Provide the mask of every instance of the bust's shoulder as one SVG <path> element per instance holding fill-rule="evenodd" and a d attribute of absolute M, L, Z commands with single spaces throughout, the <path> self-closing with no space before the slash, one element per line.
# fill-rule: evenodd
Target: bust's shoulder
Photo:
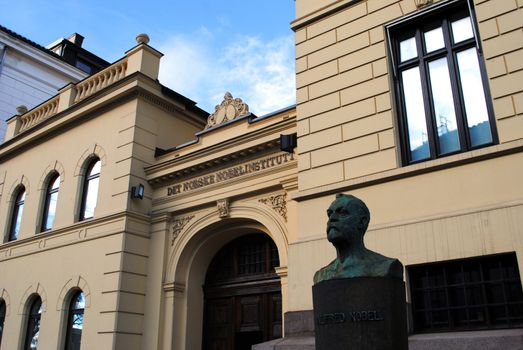
<path fill-rule="evenodd" d="M 403 266 L 401 262 L 397 259 L 389 258 L 387 258 L 387 262 L 388 266 L 386 277 L 391 277 L 396 278 L 403 279 Z"/>
<path fill-rule="evenodd" d="M 369 251 L 370 258 L 369 265 L 370 267 L 375 266 L 374 272 L 376 276 L 391 277 L 403 279 L 403 266 L 399 260 L 394 258 L 390 258 L 375 252 Z"/>
<path fill-rule="evenodd" d="M 314 284 L 321 282 L 321 281 L 331 279 L 334 274 L 336 270 L 337 259 L 334 259 L 331 263 L 327 265 L 315 272 L 313 280 Z"/>

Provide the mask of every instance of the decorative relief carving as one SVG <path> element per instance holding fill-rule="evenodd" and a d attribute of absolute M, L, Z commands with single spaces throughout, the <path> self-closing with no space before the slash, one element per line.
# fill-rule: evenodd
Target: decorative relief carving
<path fill-rule="evenodd" d="M 215 112 L 209 116 L 205 129 L 218 125 L 245 115 L 249 114 L 249 108 L 247 104 L 243 102 L 241 98 L 234 98 L 230 92 L 226 92 L 224 99 L 220 104 L 215 106 Z"/>
<path fill-rule="evenodd" d="M 219 215 L 220 218 L 224 218 L 229 216 L 230 212 L 230 204 L 228 199 L 217 200 L 217 207 Z"/>
<path fill-rule="evenodd" d="M 178 236 L 189 221 L 194 218 L 194 215 L 191 215 L 186 217 L 174 218 L 172 221 L 172 236 L 171 245 L 174 245 L 174 242 L 177 237 Z"/>
<path fill-rule="evenodd" d="M 286 195 L 286 194 L 283 194 L 279 195 L 271 196 L 267 198 L 259 199 L 259 202 L 272 207 L 272 209 L 276 211 L 277 213 L 283 217 L 286 222 L 287 220 Z"/>
<path fill-rule="evenodd" d="M 433 3 L 433 0 L 415 0 L 415 1 L 417 8 L 421 8 L 422 7 L 427 6 Z"/>

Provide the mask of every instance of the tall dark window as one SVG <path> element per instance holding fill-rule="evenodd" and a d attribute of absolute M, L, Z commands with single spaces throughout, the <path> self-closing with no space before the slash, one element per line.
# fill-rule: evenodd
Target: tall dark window
<path fill-rule="evenodd" d="M 101 161 L 97 158 L 95 158 L 90 161 L 86 170 L 83 189 L 80 215 L 79 220 L 89 219 L 87 218 L 93 218 L 96 205 L 98 193 L 100 175 L 101 165 Z"/>
<path fill-rule="evenodd" d="M 68 311 L 68 318 L 66 338 L 65 350 L 79 350 L 80 346 L 82 333 L 84 320 L 85 296 L 82 291 L 76 291 L 71 299 Z"/>
<path fill-rule="evenodd" d="M 414 327 L 414 332 L 450 331 L 523 327 L 523 294 L 516 256 L 514 253 L 505 254 L 442 262 L 408 267 L 408 271 L 410 282 Z"/>
<path fill-rule="evenodd" d="M 473 14 L 469 9 L 470 2 L 465 0 L 436 5 L 424 15 L 401 21 L 388 27 L 391 47 L 402 143 L 403 162 L 407 164 L 466 151 L 492 144 L 497 142 L 484 65 Z"/>
<path fill-rule="evenodd" d="M 42 303 L 41 298 L 38 296 L 33 299 L 31 303 L 27 320 L 27 326 L 26 330 L 24 346 L 23 350 L 32 350 L 37 349 L 38 345 L 39 334 L 42 309 Z"/>
<path fill-rule="evenodd" d="M 2 338 L 4 327 L 5 318 L 6 314 L 6 306 L 5 301 L 0 299 L 0 347 L 1 349 Z"/>
<path fill-rule="evenodd" d="M 24 187 L 22 185 L 17 191 L 15 197 L 15 201 L 13 207 L 10 226 L 9 233 L 9 241 L 17 240 L 19 235 L 22 217 L 25 200 L 25 196 L 26 192 Z"/>
<path fill-rule="evenodd" d="M 54 174 L 50 179 L 47 187 L 44 208 L 42 220 L 42 224 L 41 231 L 47 231 L 52 229 L 55 217 L 59 189 L 60 183 L 60 177 L 58 174 Z"/>

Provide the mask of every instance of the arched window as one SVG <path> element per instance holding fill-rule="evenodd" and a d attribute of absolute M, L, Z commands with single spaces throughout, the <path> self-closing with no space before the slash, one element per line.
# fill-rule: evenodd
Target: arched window
<path fill-rule="evenodd" d="M 44 208 L 42 219 L 42 224 L 41 231 L 47 231 L 52 229 L 55 217 L 56 212 L 56 208 L 60 183 L 60 177 L 57 173 L 50 177 L 47 188 L 46 193 Z"/>
<path fill-rule="evenodd" d="M 22 185 L 17 191 L 14 204 L 11 218 L 11 222 L 9 232 L 9 241 L 13 241 L 17 239 L 19 234 L 22 217 L 25 199 L 25 195 L 26 193 L 25 189 Z"/>
<path fill-rule="evenodd" d="M 3 331 L 4 327 L 4 323 L 6 314 L 6 305 L 4 300 L 0 299 L 0 347 L 1 347 Z"/>
<path fill-rule="evenodd" d="M 41 298 L 37 295 L 31 303 L 27 320 L 27 326 L 26 330 L 24 346 L 23 350 L 32 350 L 37 349 L 39 336 L 41 315 L 42 311 L 42 303 Z"/>
<path fill-rule="evenodd" d="M 100 173 L 101 167 L 101 161 L 97 158 L 93 158 L 89 163 L 85 173 L 84 185 L 83 188 L 81 208 L 79 219 L 80 220 L 88 219 L 93 217 L 96 205 L 98 193 Z"/>
<path fill-rule="evenodd" d="M 65 350 L 79 350 L 80 346 L 84 320 L 85 296 L 82 291 L 78 291 L 74 293 L 71 299 L 68 311 L 68 318 L 66 338 Z"/>

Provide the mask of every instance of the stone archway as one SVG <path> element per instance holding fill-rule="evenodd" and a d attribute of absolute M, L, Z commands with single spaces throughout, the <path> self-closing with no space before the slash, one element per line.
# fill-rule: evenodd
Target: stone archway
<path fill-rule="evenodd" d="M 204 302 L 204 295 L 202 287 L 205 282 L 205 276 L 211 260 L 219 250 L 229 242 L 248 233 L 258 233 L 268 235 L 276 245 L 279 254 L 280 266 L 277 270 L 281 278 L 282 306 L 284 313 L 286 308 L 287 276 L 281 271 L 286 271 L 287 261 L 287 236 L 286 225 L 282 218 L 267 207 L 256 202 L 231 204 L 229 217 L 225 219 L 219 217 L 218 213 L 213 210 L 197 214 L 179 235 L 174 244 L 174 248 L 169 257 L 166 276 L 171 276 L 171 281 L 166 281 L 165 288 L 164 349 L 200 349 L 202 345 Z"/>

